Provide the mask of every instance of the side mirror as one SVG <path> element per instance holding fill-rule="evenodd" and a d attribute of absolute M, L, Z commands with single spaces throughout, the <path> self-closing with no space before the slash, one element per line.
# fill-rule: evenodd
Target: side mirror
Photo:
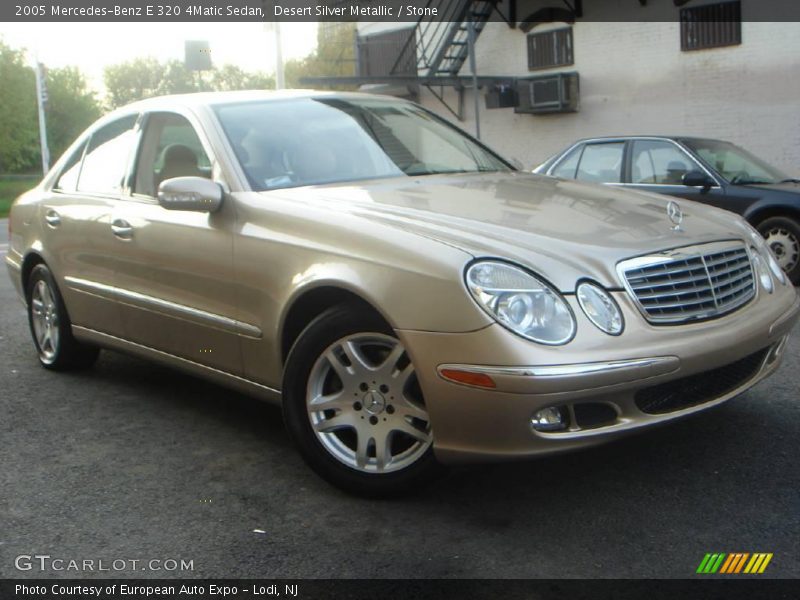
<path fill-rule="evenodd" d="M 683 185 L 690 187 L 699 187 L 703 188 L 703 191 L 708 191 L 715 183 L 715 181 L 705 173 L 699 170 L 692 170 L 683 175 L 682 180 Z"/>
<path fill-rule="evenodd" d="M 158 194 L 158 202 L 164 208 L 170 210 L 210 212 L 215 212 L 220 208 L 223 197 L 223 191 L 220 185 L 206 178 L 191 176 L 186 177 L 178 177 L 165 180 L 159 185 Z"/>

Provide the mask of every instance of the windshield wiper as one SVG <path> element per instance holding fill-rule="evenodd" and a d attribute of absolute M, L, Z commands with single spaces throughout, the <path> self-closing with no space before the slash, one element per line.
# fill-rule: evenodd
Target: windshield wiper
<path fill-rule="evenodd" d="M 793 183 L 800 184 L 800 179 L 792 178 L 788 178 L 783 180 L 782 180 L 778 183 Z"/>

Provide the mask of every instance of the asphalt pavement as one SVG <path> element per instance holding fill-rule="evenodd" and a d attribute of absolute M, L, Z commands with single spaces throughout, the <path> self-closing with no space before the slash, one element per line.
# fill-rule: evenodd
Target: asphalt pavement
<path fill-rule="evenodd" d="M 800 342 L 795 334 L 780 372 L 743 396 L 700 415 L 591 451 L 521 463 L 462 468 L 407 499 L 374 502 L 347 496 L 326 484 L 305 467 L 284 433 L 279 410 L 198 379 L 119 354 L 104 352 L 94 369 L 80 374 L 53 374 L 38 366 L 22 308 L 5 273 L 0 275 L 0 577 L 81 577 L 104 576 L 169 577 L 433 578 L 692 577 L 706 552 L 774 552 L 764 577 L 800 577 L 800 465 L 798 461 Z M 92 571 L 69 571 L 70 561 L 94 560 Z M 167 571 L 172 561 L 191 561 L 192 569 Z M 125 561 L 123 569 L 98 572 L 99 560 L 107 566 Z M 44 554 L 51 559 L 17 559 Z M 43 572 L 36 561 L 47 561 Z"/>

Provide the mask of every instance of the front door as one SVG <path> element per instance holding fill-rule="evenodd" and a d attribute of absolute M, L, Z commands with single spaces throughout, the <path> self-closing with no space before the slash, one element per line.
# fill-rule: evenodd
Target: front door
<path fill-rule="evenodd" d="M 239 335 L 244 332 L 236 319 L 236 301 L 232 260 L 232 231 L 235 224 L 233 203 L 224 202 L 216 213 L 168 210 L 159 205 L 156 199 L 159 183 L 167 179 L 184 176 L 212 177 L 212 162 L 208 146 L 203 144 L 196 128 L 185 115 L 164 112 L 147 115 L 132 179 L 132 195 L 118 203 L 113 215 L 113 221 L 118 235 L 116 255 L 116 284 L 126 339 L 201 364 L 236 374 L 241 373 Z"/>
<path fill-rule="evenodd" d="M 632 140 L 630 151 L 629 186 L 644 191 L 654 192 L 719 206 L 721 195 L 725 192 L 718 185 L 706 190 L 700 187 L 685 186 L 681 180 L 685 174 L 692 171 L 706 171 L 681 148 L 673 142 L 662 140 Z"/>

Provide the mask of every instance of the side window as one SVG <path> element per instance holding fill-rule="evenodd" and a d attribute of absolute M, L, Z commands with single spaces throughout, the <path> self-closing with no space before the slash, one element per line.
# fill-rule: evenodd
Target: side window
<path fill-rule="evenodd" d="M 134 127 L 137 119 L 137 115 L 130 115 L 109 123 L 92 134 L 83 162 L 76 190 L 83 192 L 105 193 L 114 194 L 119 193 L 122 189 L 129 160 L 135 139 Z"/>
<path fill-rule="evenodd" d="M 633 143 L 631 178 L 631 183 L 647 184 L 682 185 L 682 178 L 687 172 L 700 169 L 697 163 L 684 152 L 672 143 L 660 141 L 638 140 Z"/>
<path fill-rule="evenodd" d="M 575 179 L 578 164 L 584 145 L 579 145 L 574 149 L 564 158 L 561 161 L 553 171 L 552 176 L 568 179 Z"/>
<path fill-rule="evenodd" d="M 193 176 L 211 178 L 211 163 L 194 128 L 185 117 L 172 113 L 153 113 L 148 118 L 137 162 L 133 193 L 156 197 L 159 184 L 163 181 L 174 177 Z"/>
<path fill-rule="evenodd" d="M 583 181 L 602 183 L 621 183 L 622 162 L 624 145 L 623 141 L 610 143 L 587 144 L 583 152 L 578 169 L 576 179 Z"/>
<path fill-rule="evenodd" d="M 76 190 L 77 184 L 82 162 L 83 154 L 87 144 L 85 140 L 69 158 L 61 172 L 58 179 L 55 184 L 54 188 L 58 190 L 70 192 Z"/>

